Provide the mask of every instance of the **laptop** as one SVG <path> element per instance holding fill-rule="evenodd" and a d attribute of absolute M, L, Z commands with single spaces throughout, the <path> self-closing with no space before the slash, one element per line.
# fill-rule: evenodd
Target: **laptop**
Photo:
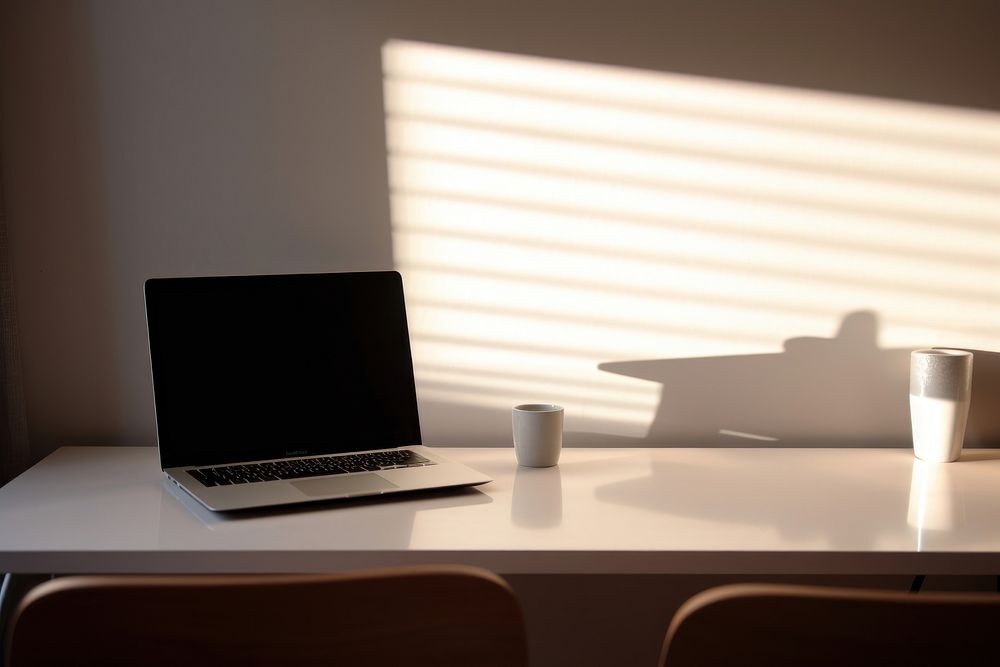
<path fill-rule="evenodd" d="M 422 445 L 401 276 L 396 272 L 355 272 L 349 273 L 167 278 L 148 279 L 144 286 L 159 458 L 165 477 L 211 510 L 220 511 L 484 484 L 491 479 Z"/>

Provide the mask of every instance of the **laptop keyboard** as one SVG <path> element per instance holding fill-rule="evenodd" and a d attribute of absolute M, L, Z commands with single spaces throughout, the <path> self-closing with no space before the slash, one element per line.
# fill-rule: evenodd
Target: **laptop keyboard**
<path fill-rule="evenodd" d="M 433 465 L 434 462 L 412 451 L 403 449 L 321 457 L 191 469 L 186 471 L 205 486 L 217 486 L 334 475 Z"/>

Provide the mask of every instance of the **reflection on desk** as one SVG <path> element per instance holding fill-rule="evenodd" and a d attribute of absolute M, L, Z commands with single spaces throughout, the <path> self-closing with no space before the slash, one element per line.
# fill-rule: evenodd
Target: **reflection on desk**
<path fill-rule="evenodd" d="M 448 455 L 493 477 L 495 481 L 474 489 L 397 498 L 328 503 L 227 515 L 208 512 L 164 482 L 152 448 L 64 448 L 0 490 L 0 570 L 19 572 L 316 572 L 373 566 L 439 562 L 480 565 L 501 573 L 816 574 L 994 574 L 1000 571 L 1000 534 L 992 525 L 1000 512 L 1000 451 L 975 450 L 956 463 L 924 467 L 905 449 L 564 449 L 559 467 L 548 469 L 517 468 L 512 449 L 448 449 Z"/>
<path fill-rule="evenodd" d="M 561 472 L 559 466 L 544 468 L 519 467 L 515 471 L 511 502 L 511 520 L 516 525 L 532 528 L 544 528 L 557 526 L 561 523 L 563 512 Z"/>

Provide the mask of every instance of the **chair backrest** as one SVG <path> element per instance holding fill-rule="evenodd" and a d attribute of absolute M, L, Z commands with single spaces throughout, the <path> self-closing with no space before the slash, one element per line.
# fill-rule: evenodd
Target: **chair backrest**
<path fill-rule="evenodd" d="M 427 566 L 324 575 L 281 575 L 73 576 L 54 579 L 35 588 L 21 601 L 10 623 L 7 647 L 10 667 L 37 665 L 176 665 L 180 664 L 231 665 L 445 665 L 526 666 L 527 652 L 522 612 L 513 592 L 501 578 L 482 569 L 457 566 Z"/>
<path fill-rule="evenodd" d="M 1000 644 L 995 640 L 1000 629 L 1000 595 L 989 593 L 917 593 L 771 584 L 736 584 L 709 589 L 694 596 L 680 607 L 669 626 L 661 655 L 661 667 L 741 665 L 767 665 L 771 667 L 814 665 L 898 664 L 903 665 L 1000 665 Z"/>

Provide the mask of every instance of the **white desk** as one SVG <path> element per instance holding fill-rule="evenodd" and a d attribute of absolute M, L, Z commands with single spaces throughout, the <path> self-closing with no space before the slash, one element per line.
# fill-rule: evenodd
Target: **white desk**
<path fill-rule="evenodd" d="M 517 469 L 511 449 L 448 449 L 445 453 L 495 478 L 495 482 L 469 490 L 397 499 L 325 504 L 232 516 L 210 513 L 162 480 L 154 448 L 63 447 L 0 491 L 0 571 L 23 573 L 113 572 L 302 572 L 430 562 L 458 562 L 484 566 L 500 573 L 803 574 L 1000 574 L 1000 450 L 969 451 L 959 463 L 930 465 L 915 461 L 907 449 L 567 449 L 557 469 Z"/>

